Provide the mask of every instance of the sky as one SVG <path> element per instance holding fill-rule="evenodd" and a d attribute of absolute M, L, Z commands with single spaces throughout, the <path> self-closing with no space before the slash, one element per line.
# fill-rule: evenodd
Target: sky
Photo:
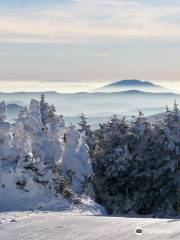
<path fill-rule="evenodd" d="M 180 92 L 180 2 L 179 0 L 60 0 L 0 0 L 0 75 L 1 91 L 32 90 L 55 90 L 64 92 L 71 91 L 83 91 L 96 88 L 110 82 L 119 81 L 117 80 L 135 78 L 152 81 Z"/>

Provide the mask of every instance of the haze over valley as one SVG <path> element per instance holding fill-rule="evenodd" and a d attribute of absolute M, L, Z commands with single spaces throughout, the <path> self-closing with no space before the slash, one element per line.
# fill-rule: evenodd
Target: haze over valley
<path fill-rule="evenodd" d="M 72 123 L 76 124 L 78 121 L 78 117 L 82 112 L 87 116 L 89 124 L 94 126 L 98 126 L 98 123 L 106 121 L 115 113 L 121 117 L 126 115 L 129 120 L 133 115 L 137 115 L 139 110 L 140 110 L 147 116 L 165 112 L 167 105 L 171 107 L 175 100 L 180 103 L 180 95 L 172 92 L 167 88 L 145 81 L 131 79 L 129 80 L 123 80 L 94 90 L 89 92 L 65 93 L 60 93 L 53 91 L 45 92 L 46 99 L 50 104 L 54 104 L 57 109 L 58 113 L 64 115 L 68 123 Z M 16 118 L 19 108 L 28 104 L 31 98 L 39 100 L 42 92 L 24 92 L 4 93 L 0 92 L 0 100 L 5 100 L 11 107 L 8 108 L 10 121 Z"/>

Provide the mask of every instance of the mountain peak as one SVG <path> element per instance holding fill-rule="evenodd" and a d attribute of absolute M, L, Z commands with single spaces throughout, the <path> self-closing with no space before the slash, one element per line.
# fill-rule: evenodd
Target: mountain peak
<path fill-rule="evenodd" d="M 116 91 L 133 90 L 143 91 L 152 92 L 170 92 L 165 87 L 155 84 L 149 81 L 144 81 L 136 79 L 127 79 L 125 80 L 121 80 L 107 85 L 101 88 L 101 91 Z"/>
<path fill-rule="evenodd" d="M 132 79 L 130 80 L 125 80 L 119 81 L 123 84 L 124 83 L 125 84 L 129 84 L 134 85 L 132 84 L 137 85 L 143 85 L 150 86 L 154 86 L 156 85 L 148 81 L 144 81 L 136 79 Z"/>
<path fill-rule="evenodd" d="M 108 86 L 158 86 L 148 81 L 144 81 L 136 79 L 128 79 L 126 80 L 121 80 L 117 82 L 107 85 Z"/>

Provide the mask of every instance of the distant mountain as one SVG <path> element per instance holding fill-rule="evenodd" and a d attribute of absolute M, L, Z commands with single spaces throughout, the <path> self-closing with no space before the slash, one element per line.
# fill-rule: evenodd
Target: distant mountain
<path fill-rule="evenodd" d="M 127 114 L 135 115 L 130 111 L 134 110 L 136 111 L 141 110 L 145 112 L 145 114 L 155 114 L 159 112 L 163 112 L 163 108 L 167 106 L 171 107 L 175 100 L 180 104 L 180 94 L 168 93 L 156 93 L 144 92 L 136 90 L 130 90 L 132 91 L 114 92 L 104 92 L 82 93 L 73 93 L 65 94 L 54 92 L 44 92 L 46 99 L 50 104 L 54 104 L 59 114 L 63 114 L 65 116 L 70 116 L 79 115 L 81 112 L 89 116 L 92 115 L 100 117 L 103 116 L 110 116 L 114 113 L 120 115 L 124 114 L 129 115 Z M 0 101 L 4 100 L 8 103 L 16 102 L 20 100 L 23 103 L 22 106 L 28 104 L 31 98 L 35 99 L 40 100 L 41 92 L 23 92 L 16 92 L 14 93 L 0 93 Z M 11 106 L 11 111 L 8 112 L 13 112 L 14 107 L 14 113 L 18 112 L 18 106 Z"/>
<path fill-rule="evenodd" d="M 166 88 L 162 86 L 154 84 L 154 83 L 147 81 L 143 81 L 135 79 L 131 79 L 127 80 L 123 80 L 110 84 L 107 85 L 99 89 L 101 91 L 110 92 L 125 91 L 130 90 L 134 90 L 150 92 L 168 92 L 170 91 Z"/>
<path fill-rule="evenodd" d="M 156 86 L 156 87 L 158 86 L 152 83 L 147 81 L 143 81 L 135 79 L 130 79 L 132 80 L 123 80 L 107 85 L 107 87 L 112 86 L 123 86 L 121 87 L 132 86 L 134 87 L 139 86 L 145 86 L 149 87 Z"/>
<path fill-rule="evenodd" d="M 166 107 L 156 107 L 152 108 L 154 107 L 150 107 L 148 108 L 141 108 L 131 109 L 133 110 L 123 112 L 124 115 L 129 115 L 133 116 L 131 115 L 135 116 L 139 114 L 138 113 L 139 111 L 143 112 L 143 113 L 146 117 L 149 116 L 161 113 L 161 112 L 165 112 L 166 111 Z"/>

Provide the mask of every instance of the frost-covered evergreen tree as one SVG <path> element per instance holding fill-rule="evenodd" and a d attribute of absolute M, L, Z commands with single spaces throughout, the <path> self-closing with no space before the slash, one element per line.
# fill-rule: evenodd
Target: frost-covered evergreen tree
<path fill-rule="evenodd" d="M 28 111 L 27 110 L 27 106 L 23 107 L 19 110 L 18 116 L 18 120 L 22 119 L 26 117 L 27 117 Z"/>
<path fill-rule="evenodd" d="M 27 129 L 27 131 L 31 139 L 32 145 L 32 149 L 33 155 L 37 158 L 39 158 L 39 161 L 42 161 L 48 164 L 48 163 L 51 164 L 52 163 L 52 159 L 50 158 L 51 154 L 51 150 L 47 135 L 43 132 L 42 127 L 40 111 L 40 105 L 38 101 L 32 99 L 29 106 L 28 113 L 27 117 L 25 118 L 23 122 L 25 129 Z"/>
<path fill-rule="evenodd" d="M 47 119 L 47 123 L 50 123 L 56 120 L 57 118 L 56 109 L 54 105 L 49 105 L 48 108 Z"/>
<path fill-rule="evenodd" d="M 86 143 L 87 136 L 85 131 L 80 133 L 80 136 L 76 153 L 79 160 L 79 171 L 78 176 L 79 174 L 79 179 L 81 179 L 82 187 L 82 191 L 89 195 L 93 196 L 94 194 L 92 183 L 93 181 L 93 170 L 91 164 L 89 153 L 89 148 L 87 144 Z"/>
<path fill-rule="evenodd" d="M 6 103 L 4 102 L 0 102 L 0 166 L 6 164 L 6 160 L 10 162 L 16 162 L 17 160 L 18 154 L 14 146 L 13 141 L 13 137 L 12 135 L 10 123 L 7 120 L 7 110 Z"/>
<path fill-rule="evenodd" d="M 80 133 L 85 132 L 86 136 L 86 142 L 89 147 L 90 154 L 91 154 L 95 146 L 94 138 L 93 134 L 93 130 L 92 132 L 90 125 L 88 124 L 86 116 L 83 114 L 82 114 L 78 117 L 80 118 L 80 122 L 78 123 L 79 127 L 79 130 L 78 130 Z"/>
<path fill-rule="evenodd" d="M 176 209 L 176 211 L 180 212 L 180 195 L 179 197 L 180 187 L 179 174 L 180 174 L 179 170 L 180 162 L 180 112 L 177 103 L 175 102 L 172 111 L 167 108 L 166 115 L 166 116 L 163 122 L 163 148 L 164 158 L 166 162 L 167 162 L 165 171 L 166 171 L 165 181 L 168 182 L 168 192 L 166 187 L 165 189 L 164 187 L 164 191 L 166 194 L 166 201 L 164 201 L 166 209 L 167 209 L 167 205 L 170 212 L 172 209 Z"/>
<path fill-rule="evenodd" d="M 88 147 L 85 142 L 85 138 L 84 133 L 79 134 L 79 132 L 75 130 L 75 126 L 71 125 L 67 130 L 65 134 L 65 138 L 64 149 L 62 157 L 62 164 L 61 166 L 63 174 L 67 177 L 68 177 L 70 182 L 71 182 L 72 188 L 76 193 L 81 194 L 84 192 L 90 191 L 90 188 L 92 193 L 91 184 L 93 174 L 89 156 L 88 151 Z"/>
<path fill-rule="evenodd" d="M 49 105 L 45 100 L 45 95 L 43 94 L 41 94 L 40 107 L 40 111 L 42 127 L 43 131 L 47 132 L 47 124 L 51 123 L 52 122 L 56 121 L 57 117 L 58 117 L 56 113 L 56 109 L 54 105 Z"/>
<path fill-rule="evenodd" d="M 32 148 L 31 143 L 32 145 L 31 139 L 27 132 L 26 132 L 22 122 L 20 121 L 16 121 L 13 127 L 13 135 L 14 145 L 17 150 L 19 154 L 19 157 L 18 164 L 25 164 L 25 165 L 29 164 L 29 161 L 32 161 Z"/>
<path fill-rule="evenodd" d="M 93 164 L 95 177 L 95 188 L 96 194 L 98 201 L 104 204 L 111 213 L 118 213 L 129 207 L 129 203 L 127 200 L 129 192 L 130 185 L 128 180 L 129 168 L 129 162 L 131 158 L 128 148 L 127 143 L 127 136 L 129 127 L 124 118 L 122 119 L 118 119 L 115 114 L 107 123 L 100 125 L 100 129 L 96 131 L 95 135 L 96 141 L 96 145 Z"/>
<path fill-rule="evenodd" d="M 80 122 L 78 123 L 79 127 L 79 132 L 84 132 L 85 130 L 86 134 L 90 131 L 90 125 L 88 125 L 86 116 L 83 114 L 82 114 L 78 117 L 80 118 Z"/>
<path fill-rule="evenodd" d="M 41 117 L 42 127 L 45 132 L 46 128 L 47 120 L 48 110 L 48 104 L 49 103 L 45 102 L 45 95 L 43 94 L 41 94 L 40 105 L 40 111 Z"/>
<path fill-rule="evenodd" d="M 62 139 L 64 134 L 65 128 L 65 124 L 63 116 L 62 115 L 60 116 L 53 120 L 55 121 L 51 121 L 51 123 L 47 124 L 47 129 L 48 127 L 47 133 L 48 137 L 51 147 L 52 154 L 53 166 L 54 166 L 61 161 L 62 153 Z"/>
<path fill-rule="evenodd" d="M 132 210 L 138 213 L 143 214 L 147 214 L 152 212 L 153 198 L 151 195 L 152 191 L 150 189 L 152 185 L 153 181 L 151 169 L 154 165 L 154 161 L 157 156 L 157 151 L 153 148 L 157 146 L 156 145 L 154 137 L 154 133 L 151 125 L 144 116 L 140 110 L 139 114 L 131 124 L 130 133 L 128 139 L 129 150 L 132 158 L 131 165 L 130 177 L 132 180 L 131 193 L 132 191 L 131 199 L 133 206 Z"/>

